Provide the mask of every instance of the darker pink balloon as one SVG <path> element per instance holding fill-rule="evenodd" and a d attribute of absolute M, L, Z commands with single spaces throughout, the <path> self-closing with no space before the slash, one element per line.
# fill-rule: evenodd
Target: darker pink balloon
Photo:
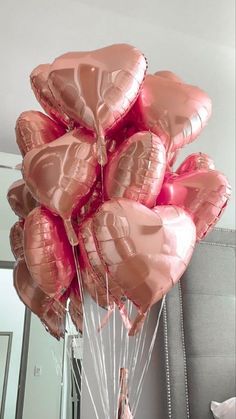
<path fill-rule="evenodd" d="M 197 240 L 203 239 L 219 220 L 228 202 L 231 193 L 231 189 L 227 179 L 223 174 L 215 170 L 202 169 L 194 171 L 187 172 L 180 175 L 174 174 L 167 176 L 165 180 L 161 191 L 157 199 L 157 205 L 175 205 L 187 211 L 191 216 L 196 226 L 197 236 Z"/>
<path fill-rule="evenodd" d="M 188 156 L 182 163 L 178 168 L 176 171 L 177 174 L 181 174 L 194 171 L 203 170 L 209 170 L 207 169 L 214 170 L 215 168 L 214 161 L 206 154 L 199 152 L 200 153 L 195 153 Z"/>
<path fill-rule="evenodd" d="M 47 116 L 42 113 L 38 111 L 26 111 L 21 114 L 17 120 L 15 130 L 16 134 L 16 138 L 17 144 L 23 156 L 28 152 L 34 148 L 50 142 L 60 137 L 65 134 L 65 129 L 59 125 Z"/>
<path fill-rule="evenodd" d="M 138 307 L 138 315 L 130 331 L 131 335 L 135 334 L 140 328 L 150 307 L 163 297 L 180 278 L 190 261 L 195 243 L 196 231 L 190 216 L 180 208 L 173 206 L 156 207 L 151 210 L 140 204 L 124 198 L 108 201 L 103 204 L 93 217 L 84 222 L 79 231 L 79 238 L 81 253 L 85 267 L 94 272 L 94 283 L 105 288 L 109 284 L 108 293 L 119 307 L 123 308 L 123 299 L 127 297 Z"/>
<path fill-rule="evenodd" d="M 80 290 L 77 277 L 76 279 L 75 277 L 71 284 L 69 291 L 69 296 L 70 300 L 69 307 L 69 312 L 72 320 L 77 330 L 77 331 L 82 332 L 83 330 L 83 305 L 80 293 Z"/>
<path fill-rule="evenodd" d="M 154 134 L 150 132 L 144 131 L 135 134 L 120 145 L 110 158 L 105 170 L 105 181 L 104 183 L 106 198 L 119 197 L 128 198 L 141 203 L 150 208 L 154 206 L 162 185 L 166 168 L 166 152 L 161 140 Z"/>
<path fill-rule="evenodd" d="M 172 152 L 195 140 L 201 132 L 211 115 L 211 100 L 204 92 L 197 87 L 181 83 L 172 78 L 155 75 L 148 75 L 145 80 L 137 102 L 135 106 L 137 118 L 140 117 L 140 125 L 145 129 L 149 129 L 161 138 L 168 152 Z"/>
<path fill-rule="evenodd" d="M 52 298 L 59 299 L 66 291 L 75 275 L 75 268 L 72 250 L 66 234 L 62 220 L 57 216 L 55 216 L 45 208 L 37 207 L 28 216 L 25 221 L 24 230 L 24 245 L 25 259 L 30 273 L 33 279 L 42 290 L 45 293 Z"/>

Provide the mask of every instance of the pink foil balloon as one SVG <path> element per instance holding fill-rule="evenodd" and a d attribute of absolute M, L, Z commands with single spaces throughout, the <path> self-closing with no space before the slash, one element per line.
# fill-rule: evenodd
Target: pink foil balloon
<path fill-rule="evenodd" d="M 8 190 L 7 197 L 9 204 L 11 208 L 16 215 L 21 218 L 26 218 L 26 217 L 32 209 L 33 209 L 37 206 L 37 202 L 36 201 L 31 194 L 29 190 L 25 184 L 25 181 L 22 179 L 16 181 L 10 186 Z"/>
<path fill-rule="evenodd" d="M 154 73 L 154 75 L 168 79 L 174 81 L 178 83 L 183 83 L 183 80 L 178 76 L 174 73 L 168 70 L 161 70 L 163 71 L 158 71 Z"/>
<path fill-rule="evenodd" d="M 17 263 L 14 268 L 14 274 L 13 272 L 14 282 L 14 286 L 19 297 L 22 302 L 35 314 L 39 317 L 46 327 L 51 334 L 58 339 L 61 337 L 64 337 L 65 329 L 65 309 L 62 303 L 60 303 L 52 299 L 48 296 L 39 288 L 37 284 L 32 278 L 25 262 L 23 259 L 17 261 Z"/>
<path fill-rule="evenodd" d="M 45 208 L 37 207 L 28 216 L 25 221 L 24 230 L 24 245 L 25 259 L 30 273 L 33 279 L 42 290 L 48 295 L 53 298 L 58 299 L 62 296 L 69 286 L 75 274 L 75 268 L 72 250 L 65 232 L 62 220 L 57 216 L 55 216 Z"/>
<path fill-rule="evenodd" d="M 34 148 L 50 142 L 62 136 L 65 132 L 62 126 L 59 125 L 47 116 L 40 112 L 36 111 L 26 111 L 21 114 L 17 120 L 15 129 L 16 133 L 16 139 L 17 143 L 23 157 L 27 153 Z"/>
<path fill-rule="evenodd" d="M 76 208 L 82 207 L 88 198 L 86 197 L 96 180 L 98 169 L 98 165 L 96 155 L 96 145 L 93 136 L 79 130 L 73 130 L 57 140 L 37 148 L 28 152 L 23 161 L 23 175 L 26 183 L 32 194 L 40 203 L 48 208 L 53 212 L 59 215 L 63 218 L 70 242 L 75 246 L 78 242 L 77 237 L 73 229 L 71 222 L 71 215 Z"/>
<path fill-rule="evenodd" d="M 203 170 L 209 170 L 207 169 L 214 170 L 215 168 L 214 161 L 206 154 L 199 152 L 200 153 L 195 153 L 188 156 L 182 163 L 178 168 L 176 171 L 177 174 L 181 174 L 194 171 Z"/>
<path fill-rule="evenodd" d="M 118 197 L 125 197 L 141 203 L 150 208 L 154 206 L 163 182 L 166 166 L 166 154 L 165 149 L 160 139 L 154 134 L 143 131 L 135 134 L 120 145 L 112 155 L 106 167 L 105 174 L 105 180 L 104 185 L 107 198 Z"/>
<path fill-rule="evenodd" d="M 108 275 L 109 292 L 118 306 L 122 307 L 122 300 L 127 297 L 137 306 L 139 313 L 130 332 L 130 336 L 138 332 L 150 307 L 163 297 L 180 278 L 189 263 L 195 243 L 196 231 L 190 216 L 180 208 L 173 206 L 155 207 L 152 211 L 141 204 L 130 200 L 121 198 L 105 202 L 94 216 L 83 223 L 79 231 L 79 238 L 81 253 L 85 266 L 93 270 L 97 283 L 107 287 L 106 275 Z"/>
<path fill-rule="evenodd" d="M 180 175 L 173 174 L 166 177 L 161 191 L 157 199 L 157 205 L 175 205 L 184 209 L 190 214 L 196 226 L 197 236 L 198 241 L 204 238 L 207 234 L 214 226 L 221 216 L 226 206 L 231 193 L 231 188 L 225 176 L 217 171 L 216 170 L 204 170 L 200 170 L 187 172 Z"/>
<path fill-rule="evenodd" d="M 98 209 L 99 205 L 101 204 L 103 200 L 102 193 L 102 187 L 101 180 L 100 175 L 91 189 L 87 202 L 81 207 L 79 207 L 79 212 L 76 208 L 73 215 L 76 219 L 77 223 L 81 223 L 85 218 L 89 216 Z"/>
<path fill-rule="evenodd" d="M 172 152 L 193 141 L 200 133 L 206 124 L 211 114 L 211 100 L 204 92 L 197 87 L 178 82 L 170 78 L 156 75 L 148 75 L 145 80 L 137 102 L 135 105 L 137 115 L 140 115 L 141 121 L 141 125 L 145 129 L 149 129 L 161 138 L 168 152 Z"/>
<path fill-rule="evenodd" d="M 93 51 L 85 52 L 71 52 L 58 57 L 51 66 L 48 80 L 48 84 L 53 96 L 65 114 L 71 119 L 85 127 L 94 131 L 98 138 L 98 155 L 99 163 L 103 165 L 106 163 L 105 141 L 104 139 L 105 133 L 121 119 L 126 114 L 137 97 L 146 72 L 146 61 L 142 53 L 132 46 L 125 44 L 117 44 Z"/>
<path fill-rule="evenodd" d="M 22 221 L 17 221 L 12 227 L 10 231 L 10 242 L 11 250 L 16 260 L 19 259 L 23 259 L 24 257 L 23 240 L 24 222 Z"/>
<path fill-rule="evenodd" d="M 53 119 L 61 123 L 66 126 L 70 126 L 73 125 L 73 121 L 71 121 L 69 117 L 63 112 L 54 98 L 49 88 L 48 83 L 48 77 L 50 69 L 50 64 L 41 64 L 35 68 L 32 72 L 30 76 L 31 86 L 38 101 L 47 114 Z"/>

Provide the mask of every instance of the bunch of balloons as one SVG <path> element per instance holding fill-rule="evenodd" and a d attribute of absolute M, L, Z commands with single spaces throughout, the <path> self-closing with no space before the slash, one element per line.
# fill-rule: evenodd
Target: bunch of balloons
<path fill-rule="evenodd" d="M 161 299 L 181 277 L 191 258 L 196 240 L 202 240 L 218 220 L 227 204 L 230 194 L 230 187 L 225 176 L 217 171 L 211 158 L 202 153 L 190 155 L 174 173 L 173 166 L 178 153 L 182 147 L 195 140 L 207 123 L 211 113 L 211 100 L 201 89 L 187 84 L 169 70 L 147 75 L 147 62 L 142 53 L 130 45 L 119 44 L 89 52 L 71 52 L 56 58 L 52 64 L 39 65 L 30 76 L 32 88 L 36 97 L 46 114 L 36 111 L 23 111 L 16 123 L 16 140 L 23 157 L 22 171 L 23 179 L 16 182 L 9 188 L 8 201 L 20 220 L 12 227 L 10 235 L 11 247 L 17 261 L 14 270 L 14 285 L 20 298 L 42 321 L 57 339 L 64 335 L 66 304 L 70 301 L 69 310 L 77 329 L 82 330 L 83 304 L 83 289 L 90 293 L 100 306 L 106 308 L 117 305 L 131 335 L 135 335 L 140 329 L 151 306 Z M 137 307 L 137 317 L 131 323 L 124 308 L 127 298 Z"/>

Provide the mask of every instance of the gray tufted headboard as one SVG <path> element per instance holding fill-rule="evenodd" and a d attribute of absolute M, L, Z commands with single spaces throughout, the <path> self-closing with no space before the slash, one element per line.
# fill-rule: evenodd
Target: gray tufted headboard
<path fill-rule="evenodd" d="M 204 241 L 197 245 L 193 258 L 188 269 L 182 279 L 180 284 L 169 293 L 163 315 L 163 324 L 159 334 L 154 356 L 158 357 L 157 366 L 159 377 L 156 390 L 157 412 L 154 417 L 147 414 L 145 418 L 158 419 L 213 419 L 209 407 L 212 400 L 222 401 L 236 395 L 235 380 L 235 258 L 235 231 L 216 229 Z M 166 388 L 163 384 L 164 373 L 166 380 Z M 163 370 L 162 365 L 165 365 L 165 374 Z"/>

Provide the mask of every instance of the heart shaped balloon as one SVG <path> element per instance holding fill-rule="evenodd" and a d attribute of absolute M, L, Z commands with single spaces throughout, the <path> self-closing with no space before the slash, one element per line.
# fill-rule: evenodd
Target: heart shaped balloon
<path fill-rule="evenodd" d="M 226 206 L 231 193 L 231 189 L 227 179 L 223 174 L 215 170 L 207 170 L 202 170 L 192 171 L 179 175 L 173 174 L 166 177 L 161 191 L 157 199 L 157 205 L 176 205 L 186 210 L 191 216 L 196 226 L 197 236 L 197 240 L 202 240 L 214 226 L 221 216 Z"/>
<path fill-rule="evenodd" d="M 49 116 L 53 119 L 67 127 L 73 126 L 73 121 L 71 121 L 69 117 L 63 112 L 59 105 L 54 98 L 49 88 L 48 83 L 48 77 L 50 70 L 50 64 L 41 64 L 35 68 L 32 72 L 30 76 L 31 86 L 36 98 L 42 107 Z"/>
<path fill-rule="evenodd" d="M 195 242 L 196 233 L 195 228 L 190 216 L 180 208 L 173 206 L 155 207 L 152 211 L 141 204 L 122 198 L 116 200 L 112 200 L 104 203 L 93 217 L 84 222 L 79 231 L 79 240 L 81 253 L 85 266 L 92 270 L 96 276 L 96 282 L 105 286 L 109 284 L 108 292 L 113 297 L 116 304 L 121 305 L 123 298 L 127 297 L 137 306 L 139 313 L 130 332 L 131 336 L 139 330 L 150 307 L 163 297 L 180 278 L 187 266 L 192 254 Z M 105 280 L 108 274 L 108 281 Z"/>
<path fill-rule="evenodd" d="M 72 249 L 66 235 L 62 220 L 59 217 L 52 214 L 45 208 L 37 207 L 26 217 L 24 228 L 24 245 L 25 259 L 30 273 L 33 279 L 42 290 L 52 298 L 59 299 L 67 289 L 75 275 L 75 267 Z"/>
<path fill-rule="evenodd" d="M 215 168 L 214 161 L 206 154 L 199 152 L 200 153 L 195 153 L 188 156 L 182 163 L 178 168 L 176 171 L 177 174 L 181 174 L 194 171 L 203 170 L 209 170 L 207 169 L 214 170 Z"/>
<path fill-rule="evenodd" d="M 165 149 L 160 139 L 155 134 L 145 131 L 135 134 L 120 145 L 112 155 L 106 167 L 105 174 L 105 180 L 104 185 L 107 198 L 118 197 L 128 198 L 141 203 L 150 208 L 154 206 L 163 182 L 166 166 L 166 154 Z"/>
<path fill-rule="evenodd" d="M 37 315 L 46 326 L 48 330 L 52 335 L 58 339 L 64 336 L 65 330 L 65 307 L 63 307 L 63 304 L 56 301 L 47 296 L 37 285 L 33 280 L 26 265 L 25 261 L 22 259 L 17 262 L 14 268 L 13 276 L 14 278 L 14 286 L 18 295 L 20 299 L 33 313 Z"/>
<path fill-rule="evenodd" d="M 38 111 L 26 111 L 21 114 L 17 120 L 15 129 L 16 135 L 16 139 L 17 143 L 23 157 L 28 152 L 34 148 L 50 142 L 60 137 L 66 133 L 64 128 L 42 113 Z"/>
<path fill-rule="evenodd" d="M 139 90 L 144 78 L 147 64 L 143 54 L 133 47 L 126 44 L 113 45 L 93 51 L 83 52 L 73 52 L 65 54 L 57 58 L 51 66 L 48 81 L 49 88 L 60 107 L 66 114 L 76 122 L 94 131 L 99 135 L 105 132 L 118 122 L 130 108 L 137 97 Z"/>
<path fill-rule="evenodd" d="M 69 239 L 74 246 L 79 242 L 71 224 L 71 215 L 75 208 L 81 207 L 86 201 L 86 197 L 94 183 L 96 179 L 98 171 L 98 165 L 96 155 L 96 145 L 93 136 L 79 130 L 73 130 L 55 141 L 32 150 L 25 156 L 23 163 L 23 175 L 26 183 L 32 194 L 40 203 L 48 208 L 53 212 L 59 215 L 63 218 Z"/>
<path fill-rule="evenodd" d="M 16 260 L 25 258 L 24 257 L 23 238 L 24 225 L 24 221 L 17 221 L 12 227 L 10 231 L 10 237 L 9 235 L 11 250 Z"/>
<path fill-rule="evenodd" d="M 15 181 L 9 188 L 7 194 L 7 198 L 12 210 L 18 217 L 22 218 L 26 218 L 26 217 L 32 209 L 33 209 L 37 206 L 37 202 L 36 201 L 31 194 L 29 190 L 25 184 L 25 181 L 23 179 Z"/>
<path fill-rule="evenodd" d="M 172 78 L 155 75 L 148 75 L 145 80 L 137 102 L 135 105 L 137 114 L 141 116 L 141 124 L 145 129 L 149 129 L 161 138 L 168 152 L 172 152 L 193 141 L 198 136 L 210 117 L 211 113 L 211 100 L 204 92 L 197 87 L 182 83 Z"/>

